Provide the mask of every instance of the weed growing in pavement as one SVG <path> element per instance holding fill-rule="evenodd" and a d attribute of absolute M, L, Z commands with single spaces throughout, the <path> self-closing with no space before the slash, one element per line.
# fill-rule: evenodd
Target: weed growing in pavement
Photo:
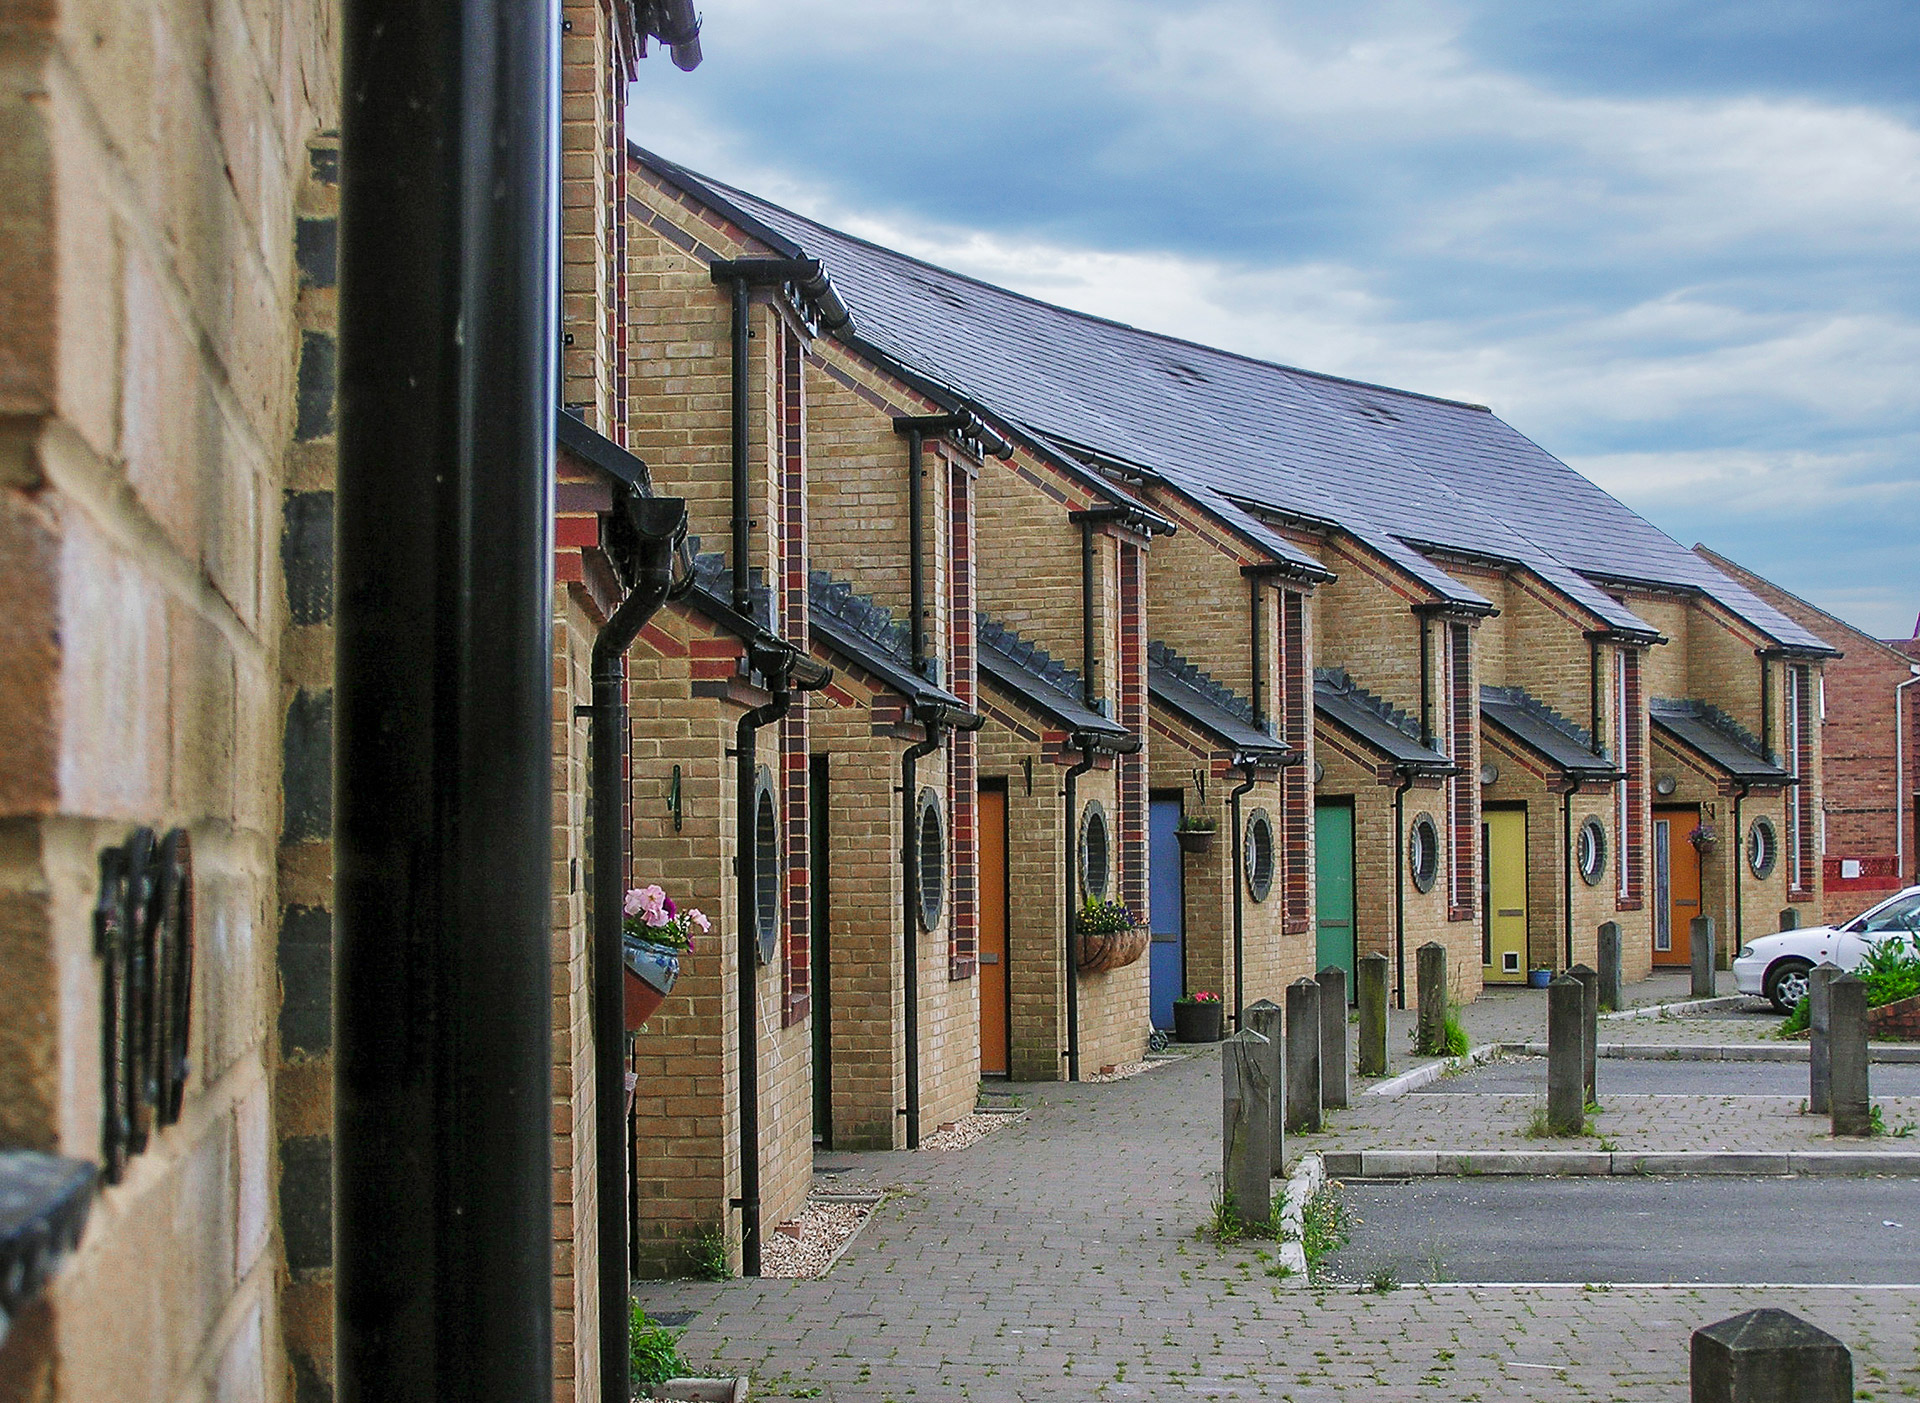
<path fill-rule="evenodd" d="M 1806 1035 L 1810 1028 L 1810 999 L 1804 995 L 1796 1003 L 1783 1022 L 1776 1030 L 1774 1036 L 1783 1039 L 1791 1039 Z"/>
<path fill-rule="evenodd" d="M 1307 1200 L 1302 1210 L 1302 1248 L 1307 1261 L 1310 1278 L 1316 1276 L 1323 1260 L 1343 1247 L 1350 1241 L 1353 1218 L 1344 1200 L 1332 1184 L 1327 1184 Z"/>
<path fill-rule="evenodd" d="M 661 1326 L 652 1321 L 637 1301 L 630 1304 L 629 1354 L 631 1379 L 637 1387 L 648 1389 L 670 1378 L 687 1376 L 692 1371 L 677 1350 L 677 1343 L 684 1332 Z"/>
<path fill-rule="evenodd" d="M 1460 1005 L 1449 1002 L 1443 1017 L 1442 1038 L 1444 1052 L 1451 1057 L 1464 1057 L 1469 1050 L 1469 1039 L 1460 1020 Z"/>
<path fill-rule="evenodd" d="M 1588 1135 L 1589 1131 L 1584 1113 L 1580 1126 L 1576 1129 L 1564 1132 L 1553 1129 L 1550 1124 L 1546 1107 L 1542 1104 L 1536 1106 L 1525 1132 L 1527 1138 L 1570 1138 Z"/>
<path fill-rule="evenodd" d="M 727 1241 L 723 1233 L 708 1228 L 687 1243 L 687 1254 L 692 1276 L 696 1279 L 708 1281 L 729 1281 L 733 1275 L 729 1259 Z"/>
<path fill-rule="evenodd" d="M 1386 1294 L 1399 1289 L 1400 1283 L 1397 1276 L 1390 1267 L 1383 1266 L 1376 1269 L 1368 1276 L 1367 1286 L 1377 1294 Z"/>

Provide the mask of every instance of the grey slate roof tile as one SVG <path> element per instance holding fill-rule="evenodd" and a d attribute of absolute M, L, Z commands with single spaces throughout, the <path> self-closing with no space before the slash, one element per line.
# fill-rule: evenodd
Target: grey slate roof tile
<path fill-rule="evenodd" d="M 976 661 L 981 675 L 1068 730 L 1118 736 L 1130 734 L 1124 727 L 1083 704 L 1080 676 L 1020 634 L 982 613 L 977 616 Z"/>
<path fill-rule="evenodd" d="M 833 578 L 827 571 L 809 571 L 809 623 L 814 639 L 856 664 L 913 702 L 936 703 L 962 711 L 969 710 L 955 695 L 911 670 L 911 645 L 905 624 L 892 618 L 890 611 L 855 591 L 850 583 Z"/>
<path fill-rule="evenodd" d="M 1791 778 L 1789 771 L 1768 759 L 1758 739 L 1719 708 L 1699 700 L 1651 698 L 1648 705 L 1651 724 L 1736 779 L 1780 784 Z"/>
<path fill-rule="evenodd" d="M 913 259 L 832 229 L 638 151 L 665 178 L 741 212 L 825 264 L 852 311 L 859 338 L 1030 435 L 1090 447 L 1142 465 L 1184 491 L 1211 489 L 1227 498 L 1330 520 L 1390 558 L 1447 602 L 1486 603 L 1419 553 L 1418 545 L 1463 551 L 1523 564 L 1612 629 L 1646 637 L 1655 632 L 1594 581 L 1636 581 L 1705 594 L 1786 647 L 1824 653 L 1827 646 L 1481 407 L 1268 363 L 1050 305 Z"/>
<path fill-rule="evenodd" d="M 1160 641 L 1150 641 L 1148 653 L 1148 683 L 1150 696 L 1235 750 L 1280 756 L 1292 748 L 1256 725 L 1251 704 Z"/>
<path fill-rule="evenodd" d="M 1451 760 L 1420 741 L 1418 721 L 1360 686 L 1341 668 L 1315 670 L 1315 712 L 1387 757 L 1394 764 L 1429 773 L 1450 773 L 1454 769 Z"/>
<path fill-rule="evenodd" d="M 1518 687 L 1481 687 L 1481 709 L 1483 717 L 1565 773 L 1596 778 L 1615 776 L 1617 767 L 1611 757 L 1593 752 L 1591 733 Z"/>

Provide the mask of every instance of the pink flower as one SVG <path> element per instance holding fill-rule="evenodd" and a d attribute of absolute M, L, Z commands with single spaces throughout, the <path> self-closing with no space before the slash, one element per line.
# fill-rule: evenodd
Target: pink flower
<path fill-rule="evenodd" d="M 623 905 L 623 914 L 628 917 L 639 915 L 644 905 L 643 894 L 640 889 L 629 889 L 625 895 Z"/>
<path fill-rule="evenodd" d="M 693 909 L 688 914 L 688 920 L 703 932 L 708 932 L 711 928 L 711 924 L 708 918 L 698 909 Z"/>

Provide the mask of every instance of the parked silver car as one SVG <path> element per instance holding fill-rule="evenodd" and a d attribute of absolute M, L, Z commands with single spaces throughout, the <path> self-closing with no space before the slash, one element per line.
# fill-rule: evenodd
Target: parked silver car
<path fill-rule="evenodd" d="M 1822 926 L 1777 933 L 1756 939 L 1738 952 L 1732 966 L 1740 993 L 1765 996 L 1779 1012 L 1788 1012 L 1808 991 L 1810 970 L 1823 960 L 1849 971 L 1859 965 L 1872 947 L 1888 939 L 1920 940 L 1920 885 L 1904 889 L 1841 926 Z"/>

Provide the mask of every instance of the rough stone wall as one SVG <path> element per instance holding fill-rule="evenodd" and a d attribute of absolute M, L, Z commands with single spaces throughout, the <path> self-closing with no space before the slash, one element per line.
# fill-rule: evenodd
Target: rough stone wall
<path fill-rule="evenodd" d="M 283 893 L 312 894 L 311 873 L 279 874 L 283 828 L 325 827 L 327 812 L 282 805 L 282 497 L 301 480 L 302 442 L 331 434 L 331 358 L 302 362 L 303 331 L 324 326 L 326 294 L 305 298 L 295 256 L 299 215 L 331 198 L 310 180 L 310 140 L 336 122 L 337 26 L 330 4 L 191 10 L 136 4 L 104 10 L 45 3 L 12 10 L 0 46 L 0 581 L 7 602 L 0 628 L 0 958 L 7 971 L 0 1012 L 0 1141 L 100 1159 L 99 973 L 90 924 L 100 852 L 139 826 L 186 829 L 193 839 L 196 960 L 189 1079 L 180 1121 L 159 1131 L 97 1203 L 78 1253 L 48 1289 L 35 1326 L 0 1353 L 0 1389 L 53 1398 L 282 1398 L 292 1389 L 282 1348 L 281 1262 L 324 1274 L 311 1220 L 281 1223 L 274 1190 L 284 1165 L 319 1188 L 324 1238 L 324 1175 L 280 1149 L 273 1079 L 285 1048 L 310 1049 L 326 1037 L 324 1016 L 305 1006 L 288 1027 L 274 978 Z M 324 946 L 324 903 L 311 902 L 300 932 Z"/>

